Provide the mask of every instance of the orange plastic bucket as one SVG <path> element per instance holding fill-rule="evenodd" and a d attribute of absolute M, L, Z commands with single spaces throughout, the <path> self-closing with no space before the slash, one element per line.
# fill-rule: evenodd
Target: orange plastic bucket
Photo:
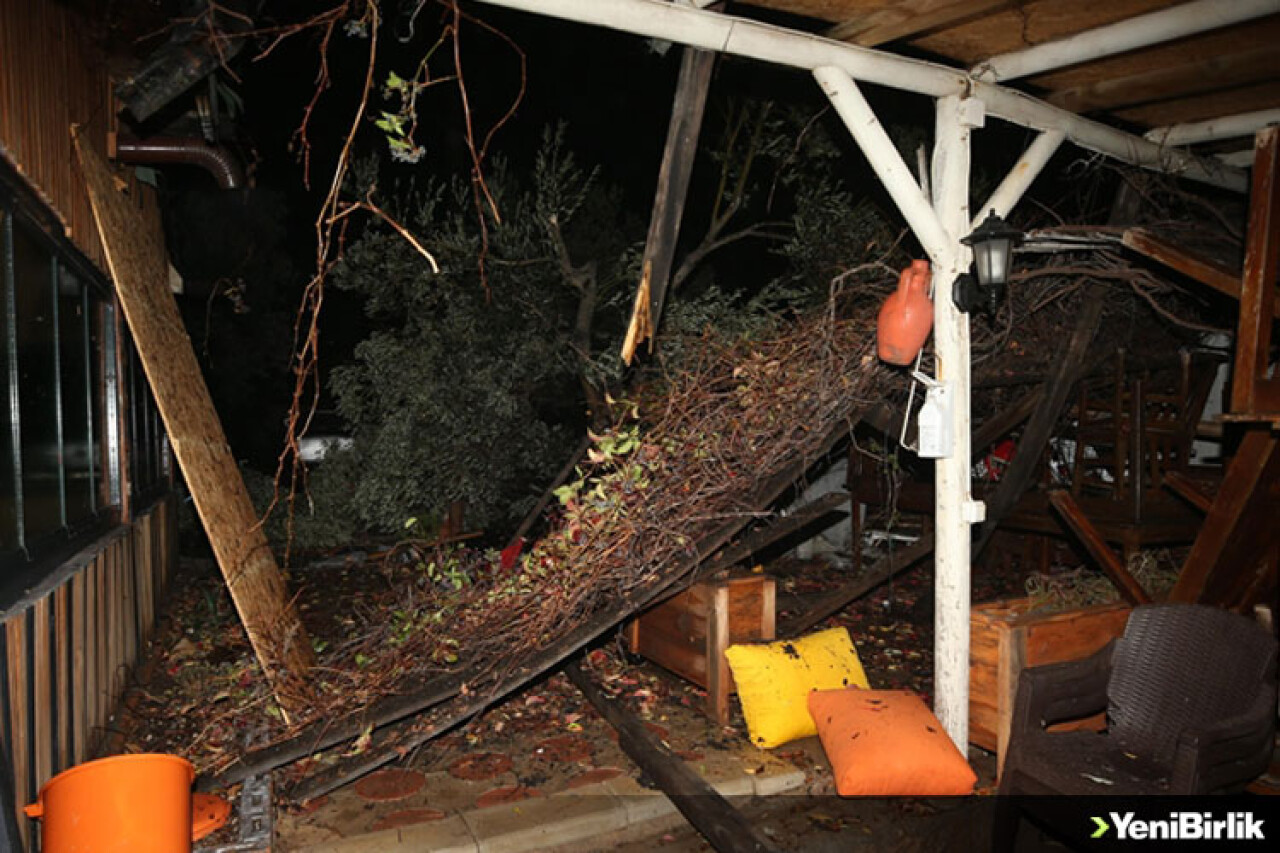
<path fill-rule="evenodd" d="M 189 853 L 192 845 L 192 796 L 193 766 L 184 758 L 162 754 L 132 754 L 96 760 L 70 768 L 49 780 L 39 791 L 37 802 L 26 807 L 28 817 L 42 820 L 42 852 L 51 853 Z"/>

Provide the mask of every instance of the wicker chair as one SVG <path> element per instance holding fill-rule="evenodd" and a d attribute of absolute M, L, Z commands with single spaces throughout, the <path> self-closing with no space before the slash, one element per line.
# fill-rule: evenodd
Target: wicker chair
<path fill-rule="evenodd" d="M 1132 613 L 1123 636 L 1086 660 L 1027 669 L 1021 673 L 1000 789 L 1004 794 L 1199 794 L 1237 790 L 1266 770 L 1273 752 L 1277 711 L 1277 641 L 1253 621 L 1231 612 L 1197 605 L 1162 604 L 1138 607 Z M 1088 716 L 1106 710 L 1108 725 L 1106 732 L 1047 732 L 1044 727 L 1060 721 Z"/>

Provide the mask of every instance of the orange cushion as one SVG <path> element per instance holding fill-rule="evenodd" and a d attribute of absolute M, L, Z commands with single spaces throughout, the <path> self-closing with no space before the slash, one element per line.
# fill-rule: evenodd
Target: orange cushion
<path fill-rule="evenodd" d="M 838 793 L 843 796 L 874 795 L 932 796 L 971 794 L 976 782 L 976 775 L 922 699 L 909 691 L 848 689 L 810 692 L 808 706 L 833 771 Z"/>

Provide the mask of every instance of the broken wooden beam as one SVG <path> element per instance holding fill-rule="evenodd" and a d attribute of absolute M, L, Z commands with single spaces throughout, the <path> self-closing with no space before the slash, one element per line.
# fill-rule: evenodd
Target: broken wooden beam
<path fill-rule="evenodd" d="M 1135 579 L 1121 560 L 1111 549 L 1093 524 L 1082 511 L 1072 495 L 1067 490 L 1058 490 L 1050 493 L 1049 500 L 1075 535 L 1117 588 L 1125 601 L 1134 606 L 1150 603 L 1152 598 Z"/>
<path fill-rule="evenodd" d="M 1123 245 L 1144 256 L 1180 273 L 1220 293 L 1238 301 L 1241 297 L 1241 280 L 1239 271 L 1231 270 L 1214 260 L 1196 254 L 1179 246 L 1167 242 L 1145 229 L 1136 228 L 1125 230 L 1122 239 Z M 1276 305 L 1276 316 L 1280 316 L 1280 305 Z"/>
<path fill-rule="evenodd" d="M 1280 414 L 1280 376 L 1271 375 L 1271 337 L 1272 327 L 1280 301 L 1277 297 L 1277 270 L 1280 263 L 1280 128 L 1270 126 L 1256 135 L 1249 219 L 1232 378 L 1231 412 L 1236 415 L 1262 415 L 1270 421 Z"/>
<path fill-rule="evenodd" d="M 1235 574 L 1250 571 L 1277 541 L 1280 536 L 1275 520 L 1280 516 L 1280 495 L 1276 494 L 1275 484 L 1280 481 L 1280 438 L 1267 427 L 1254 427 L 1246 433 L 1227 468 L 1221 485 L 1169 597 L 1169 601 L 1188 603 L 1220 603 Z"/>
<path fill-rule="evenodd" d="M 1081 297 L 1082 305 L 1066 349 L 1055 362 L 1045 383 L 1040 404 L 1030 418 L 1004 475 L 986 505 L 986 516 L 971 551 L 971 560 L 978 560 L 1001 521 L 1010 513 L 1033 481 L 1039 469 L 1041 457 L 1066 402 L 1069 392 L 1086 371 L 1086 362 L 1092 342 L 1101 322 L 1104 303 L 1104 288 L 1095 282 L 1085 286 Z M 1134 218 L 1141 198 L 1129 183 L 1122 183 L 1113 202 L 1108 224 L 1112 226 L 1126 224 Z"/>
<path fill-rule="evenodd" d="M 854 580 L 829 593 L 809 608 L 804 615 L 792 620 L 779 627 L 779 634 L 783 637 L 794 637 L 807 631 L 827 617 L 841 610 L 851 602 L 868 593 L 931 554 L 934 547 L 934 537 L 930 534 L 882 559 L 864 576 Z"/>
<path fill-rule="evenodd" d="M 618 744 L 636 765 L 653 780 L 687 820 L 721 853 L 769 853 L 779 850 L 749 823 L 743 815 L 664 744 L 646 730 L 645 726 L 618 703 L 605 697 L 576 662 L 569 662 L 562 671 L 618 734 Z"/>
<path fill-rule="evenodd" d="M 672 269 L 675 250 L 697 148 L 716 52 L 684 47 L 682 60 L 641 268 L 642 273 L 622 351 L 622 360 L 630 364 L 637 346 L 647 338 L 650 342 L 650 350 L 658 328 Z"/>
<path fill-rule="evenodd" d="M 1104 302 L 1101 286 L 1094 284 L 1087 287 L 1082 298 L 1083 304 L 1065 351 L 1055 363 L 1049 379 L 1041 390 L 1038 406 L 1030 418 L 1015 449 L 1014 455 L 991 497 L 986 502 L 986 518 L 980 529 L 972 551 L 972 559 L 976 560 L 982 553 L 996 529 L 1032 483 L 1039 469 L 1041 456 L 1072 388 L 1079 378 L 1095 334 L 1100 324 Z"/>
<path fill-rule="evenodd" d="M 145 228 L 139 227 L 136 204 L 120 191 L 110 167 L 76 129 L 73 135 L 94 216 L 119 300 L 177 460 L 251 646 L 284 712 L 293 712 L 305 691 L 301 683 L 315 659 L 313 648 L 286 587 L 224 433 L 169 285 L 165 251 Z"/>

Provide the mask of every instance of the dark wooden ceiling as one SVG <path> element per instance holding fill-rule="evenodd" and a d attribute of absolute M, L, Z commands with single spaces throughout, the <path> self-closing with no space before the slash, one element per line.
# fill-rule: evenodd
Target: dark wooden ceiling
<path fill-rule="evenodd" d="M 1142 130 L 1280 107 L 1280 13 L 1244 23 L 1043 73 L 1008 83 L 1068 110 L 1132 129 Z M 970 69 L 987 59 L 1180 4 L 1180 0 L 738 0 L 737 8 L 757 6 L 825 21 L 827 36 L 863 46 L 928 55 L 949 64 Z"/>

